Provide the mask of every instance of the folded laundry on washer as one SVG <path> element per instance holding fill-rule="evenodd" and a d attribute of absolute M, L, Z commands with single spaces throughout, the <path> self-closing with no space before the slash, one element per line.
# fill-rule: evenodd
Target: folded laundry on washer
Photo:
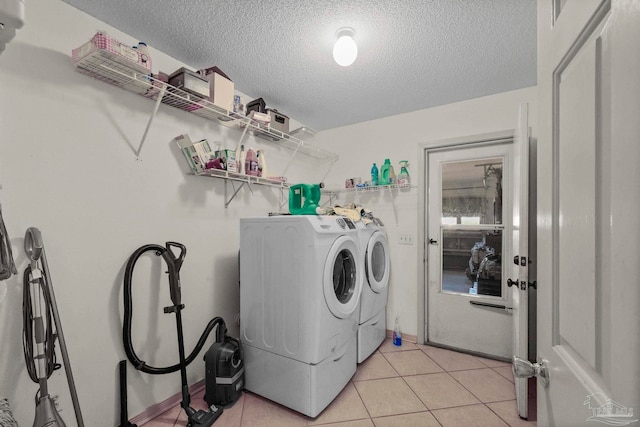
<path fill-rule="evenodd" d="M 318 214 L 325 215 L 338 215 L 345 216 L 353 221 L 362 221 L 366 225 L 377 221 L 370 209 L 355 205 L 351 203 L 343 207 L 339 206 L 320 208 Z"/>
<path fill-rule="evenodd" d="M 337 206 L 336 205 L 333 209 L 335 213 L 335 214 L 345 216 L 352 220 L 353 221 L 359 221 L 361 218 L 361 212 L 358 210 L 354 208 L 345 208 Z"/>

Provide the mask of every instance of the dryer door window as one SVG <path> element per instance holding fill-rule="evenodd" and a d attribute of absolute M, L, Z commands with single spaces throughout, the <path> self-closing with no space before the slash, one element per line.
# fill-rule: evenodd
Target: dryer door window
<path fill-rule="evenodd" d="M 359 252 L 354 240 L 346 236 L 341 236 L 334 243 L 329 252 L 326 260 L 324 272 L 323 287 L 325 300 L 330 310 L 336 317 L 345 318 L 355 311 L 359 301 L 362 285 L 363 278 L 358 261 Z"/>
<path fill-rule="evenodd" d="M 369 241 L 367 253 L 365 258 L 366 266 L 367 280 L 369 285 L 374 292 L 378 293 L 382 291 L 387 287 L 389 279 L 389 267 L 390 265 L 388 247 L 388 241 L 386 237 L 383 233 L 375 232 Z"/>

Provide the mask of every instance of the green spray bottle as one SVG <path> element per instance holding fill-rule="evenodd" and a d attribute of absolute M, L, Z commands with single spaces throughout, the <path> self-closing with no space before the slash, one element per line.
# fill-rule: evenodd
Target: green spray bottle
<path fill-rule="evenodd" d="M 401 160 L 399 163 L 401 167 L 401 169 L 398 175 L 397 180 L 397 184 L 400 185 L 409 185 L 410 183 L 410 177 L 407 168 L 409 166 L 409 162 L 406 160 Z"/>

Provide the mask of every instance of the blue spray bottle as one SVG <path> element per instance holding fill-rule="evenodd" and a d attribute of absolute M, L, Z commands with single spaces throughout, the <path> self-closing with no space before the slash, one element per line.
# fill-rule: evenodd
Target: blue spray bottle
<path fill-rule="evenodd" d="M 399 322 L 399 318 L 397 315 L 395 321 L 395 326 L 393 332 L 393 345 L 396 346 L 401 346 L 402 344 L 402 336 L 400 331 Z"/>

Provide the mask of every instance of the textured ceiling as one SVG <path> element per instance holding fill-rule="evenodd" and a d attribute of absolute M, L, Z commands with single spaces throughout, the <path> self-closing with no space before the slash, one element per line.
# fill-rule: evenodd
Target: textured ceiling
<path fill-rule="evenodd" d="M 196 69 L 217 65 L 234 81 L 237 90 L 255 97 L 263 97 L 268 105 L 312 128 L 321 130 L 536 85 L 536 0 L 526 0 L 186 0 L 64 0 L 69 4 Z M 340 67 L 331 59 L 336 30 L 345 26 L 355 28 L 359 53 L 356 62 L 350 67 Z"/>

